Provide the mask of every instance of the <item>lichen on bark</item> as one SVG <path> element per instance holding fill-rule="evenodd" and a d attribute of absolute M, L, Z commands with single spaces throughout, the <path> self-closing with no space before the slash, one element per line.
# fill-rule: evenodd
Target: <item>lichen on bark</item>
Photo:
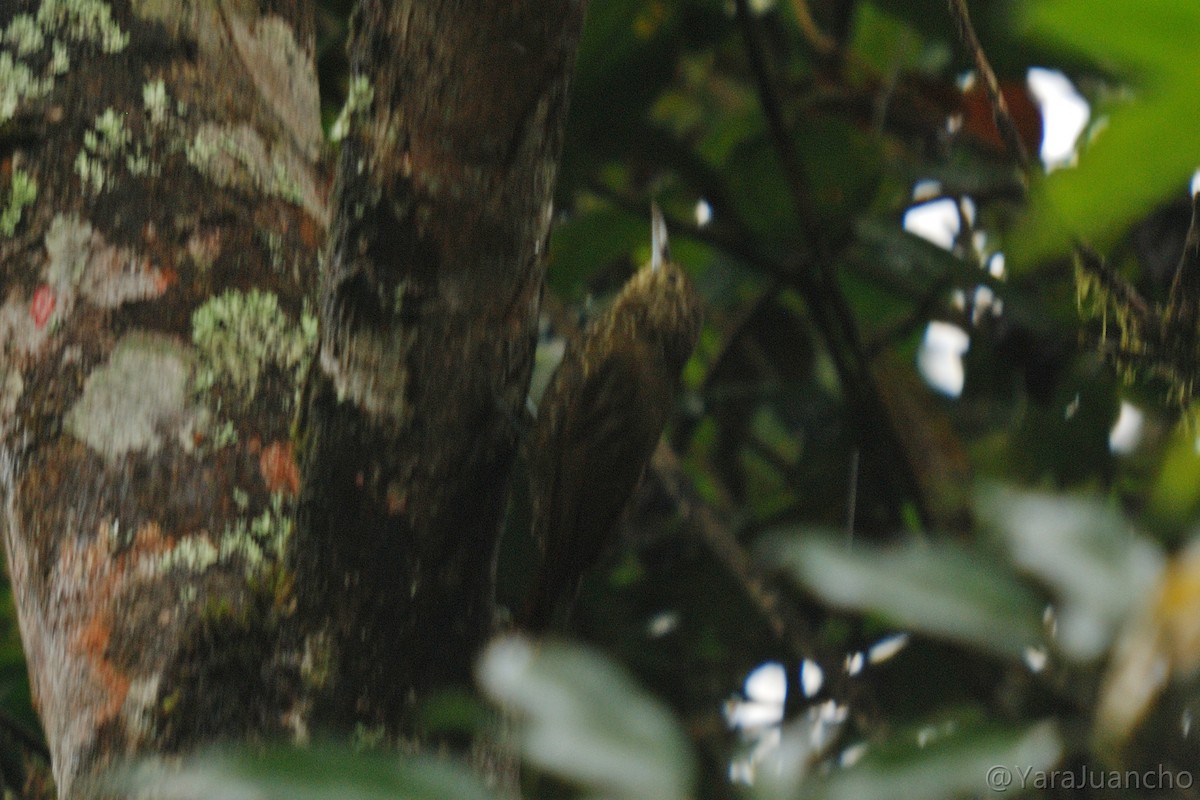
<path fill-rule="evenodd" d="M 445 0 L 363 4 L 353 47 L 358 84 L 343 145 L 338 200 L 327 202 L 330 168 L 318 121 L 311 5 L 291 2 L 43 0 L 39 11 L 9 22 L 0 39 L 0 133 L 11 118 L 33 119 L 36 136 L 13 155 L 39 190 L 21 209 L 13 238 L 0 238 L 0 495 L 15 598 L 60 792 L 86 797 L 107 765 L 134 754 L 178 752 L 207 742 L 362 727 L 419 734 L 415 710 L 429 693 L 470 680 L 472 659 L 491 628 L 493 561 L 531 365 L 554 174 L 582 4 L 532 0 L 482 7 Z M 326 265 L 315 293 L 320 248 Z"/>

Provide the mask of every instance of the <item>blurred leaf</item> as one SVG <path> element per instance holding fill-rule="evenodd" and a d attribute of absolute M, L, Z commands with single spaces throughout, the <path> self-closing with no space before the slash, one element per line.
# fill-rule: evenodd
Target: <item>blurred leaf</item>
<path fill-rule="evenodd" d="M 551 641 L 535 644 L 524 638 L 513 636 L 496 640 L 485 650 L 478 667 L 479 682 L 493 700 L 522 717 L 520 736 L 525 758 L 537 767 L 588 789 L 591 796 L 620 800 L 681 800 L 691 795 L 693 767 L 687 741 L 668 710 L 638 687 L 626 673 L 607 659 L 585 648 Z"/>
<path fill-rule="evenodd" d="M 881 11 L 875 3 L 858 3 L 855 8 L 856 17 L 850 49 L 880 74 L 885 75 L 920 69 L 922 65 L 922 37 L 913 28 L 897 18 Z"/>
<path fill-rule="evenodd" d="M 969 456 L 947 413 L 947 407 L 919 377 L 913 368 L 889 357 L 876 358 L 872 371 L 881 405 L 909 456 L 911 472 L 921 489 L 930 523 L 940 530 L 964 530 L 969 528 L 971 471 Z"/>
<path fill-rule="evenodd" d="M 1147 504 L 1147 515 L 1159 526 L 1179 531 L 1193 521 L 1200 510 L 1200 454 L 1197 450 L 1197 432 L 1192 421 L 1186 418 L 1176 424 L 1167 441 L 1158 474 L 1151 487 Z"/>
<path fill-rule="evenodd" d="M 1155 590 L 1140 610 L 1127 621 L 1113 652 L 1098 700 L 1095 722 L 1096 741 L 1104 748 L 1121 747 L 1140 723 L 1156 697 L 1171 680 L 1194 678 L 1200 663 L 1200 538 L 1195 540 L 1169 561 Z"/>
<path fill-rule="evenodd" d="M 770 244 L 763 249 L 770 251 L 781 242 L 787 242 L 797 237 L 795 212 L 780 159 L 769 139 L 765 135 L 747 138 L 734 148 L 721 168 L 735 212 L 752 229 L 759 241 Z"/>
<path fill-rule="evenodd" d="M 852 547 L 831 537 L 806 531 L 794 534 L 780 533 L 770 542 L 767 557 L 787 570 L 806 588 L 833 606 L 876 614 L 902 628 L 954 641 L 1005 657 L 1020 658 L 1026 649 L 1041 641 L 1042 602 L 1011 573 L 963 549 L 946 544 L 928 545 L 912 542 L 889 548 Z"/>
<path fill-rule="evenodd" d="M 1076 359 L 1070 373 L 1059 378 L 1052 397 L 1045 403 L 1028 403 L 1017 428 L 1009 431 L 1006 439 L 1016 473 L 1030 482 L 1050 481 L 1059 486 L 1086 484 L 1110 474 L 1113 458 L 1109 444 L 1109 435 L 1120 411 L 1116 383 L 1110 371 L 1093 358 Z"/>
<path fill-rule="evenodd" d="M 1200 30 L 1200 4 L 1187 0 L 1147 0 L 1136 4 L 1115 0 L 1045 0 L 1025 5 L 1030 37 L 1091 58 L 1092 62 L 1114 66 L 1136 87 L 1133 100 L 1101 110 L 1107 115 L 1098 134 L 1081 155 L 1078 168 L 1059 170 L 1037 184 L 1024 220 L 1010 238 L 1010 252 L 1016 264 L 1031 264 L 1069 249 L 1074 239 L 1082 239 L 1103 249 L 1115 242 L 1131 224 L 1180 187 L 1196 167 L 1196 155 L 1200 150 L 1200 130 L 1195 123 L 1195 99 L 1200 93 L 1200 72 L 1194 68 L 1195 31 Z"/>
<path fill-rule="evenodd" d="M 811 797 L 827 800 L 890 800 L 894 798 L 919 798 L 923 800 L 951 799 L 966 796 L 985 796 L 1011 788 L 1015 791 L 1023 787 L 1021 776 L 1052 768 L 1062 756 L 1064 745 L 1056 726 L 1049 721 L 1023 729 L 999 729 L 991 727 L 943 734 L 927 729 L 931 740 L 925 745 L 921 735 L 893 738 L 894 744 L 882 751 L 870 750 L 855 766 L 834 774 L 827 782 L 814 785 Z"/>
<path fill-rule="evenodd" d="M 969 50 L 960 46 L 953 19 L 942 0 L 871 0 L 870 4 L 897 19 L 904 21 L 926 41 L 919 66 L 926 71 L 945 70 L 960 70 L 973 67 Z M 1001 77 L 1007 77 L 1024 66 L 1023 54 L 1011 35 L 1013 10 L 1013 0 L 972 0 L 970 7 L 972 21 L 994 67 Z"/>
<path fill-rule="evenodd" d="M 1010 546 L 1014 563 L 1045 582 L 1061 602 L 1057 609 L 1057 641 L 1066 654 L 1086 661 L 1101 656 L 1131 613 L 1143 607 L 1162 569 L 1162 554 L 1154 544 L 1135 535 L 1128 521 L 1116 510 L 1095 499 L 1084 499 L 1061 495 L 1028 493 L 992 486 L 980 492 L 977 509 L 980 520 L 996 529 Z"/>
<path fill-rule="evenodd" d="M 1019 200 L 1023 199 L 1025 194 L 1025 183 L 1021 173 L 1011 166 L 977 158 L 972 158 L 956 150 L 949 161 L 929 163 L 925 162 L 903 163 L 896 165 L 896 169 L 906 178 L 908 187 L 921 180 L 933 180 L 939 184 L 943 193 L 948 196 L 977 196 L 981 195 Z"/>
<path fill-rule="evenodd" d="M 162 800 L 275 800 L 399 800 L 488 800 L 493 797 L 465 765 L 427 758 L 410 758 L 358 755 L 342 748 L 318 747 L 304 750 L 278 747 L 259 755 L 242 752 L 212 752 L 188 760 L 179 768 L 149 759 L 113 777 L 114 790 L 134 795 L 141 792 Z"/>
<path fill-rule="evenodd" d="M 619 209 L 602 207 L 584 211 L 554 227 L 550 249 L 551 261 L 546 278 L 551 286 L 565 298 L 578 291 L 586 279 L 617 259 L 628 258 L 637 246 L 649 243 L 649 209 L 644 220 Z"/>
<path fill-rule="evenodd" d="M 1002 299 L 1008 292 L 1007 285 L 996 280 L 988 273 L 921 237 L 908 232 L 894 222 L 864 217 L 855 223 L 855 232 L 858 243 L 866 249 L 868 256 L 877 268 L 884 270 L 911 286 L 915 292 L 928 292 L 937 287 L 972 287 L 986 284 Z"/>
<path fill-rule="evenodd" d="M 817 220 L 827 229 L 850 225 L 857 214 L 870 205 L 881 179 L 883 163 L 879 137 L 864 133 L 849 122 L 823 116 L 807 117 L 799 127 L 798 151 L 805 165 L 806 178 L 809 182 Z M 830 233 L 835 236 L 840 232 L 835 230 Z"/>
<path fill-rule="evenodd" d="M 464 689 L 448 689 L 436 693 L 423 702 L 419 714 L 421 730 L 431 735 L 454 733 L 475 734 L 485 729 L 492 719 L 492 715 L 481 699 Z"/>
<path fill-rule="evenodd" d="M 679 35 L 680 17 L 686 9 L 656 0 L 614 0 L 589 7 L 579 48 L 559 177 L 560 187 L 569 190 L 585 185 L 589 176 L 608 158 L 656 163 L 642 152 L 647 140 L 638 135 L 653 103 L 672 78 L 681 43 Z"/>

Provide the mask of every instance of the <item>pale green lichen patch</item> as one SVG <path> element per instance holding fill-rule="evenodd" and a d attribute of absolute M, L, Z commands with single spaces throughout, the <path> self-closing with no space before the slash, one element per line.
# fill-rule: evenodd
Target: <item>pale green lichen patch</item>
<path fill-rule="evenodd" d="M 23 57 L 39 51 L 44 47 L 45 37 L 43 30 L 35 18 L 28 14 L 19 14 L 14 16 L 3 32 L 3 42 L 15 49 L 17 55 Z"/>
<path fill-rule="evenodd" d="M 15 414 L 20 398 L 24 390 L 24 382 L 20 370 L 14 365 L 6 363 L 0 367 L 0 430 L 5 430 L 9 419 Z"/>
<path fill-rule="evenodd" d="M 85 194 L 95 196 L 112 187 L 119 168 L 122 164 L 128 173 L 136 177 L 160 175 L 162 167 L 161 160 L 152 157 L 152 153 L 177 152 L 184 150 L 179 131 L 179 117 L 175 115 L 164 81 L 160 78 L 143 84 L 142 97 L 145 122 L 141 127 L 141 135 L 136 138 L 126 125 L 126 114 L 110 107 L 96 117 L 91 128 L 83 133 L 83 145 L 75 157 L 74 168 Z"/>
<path fill-rule="evenodd" d="M 43 0 L 36 19 L 42 28 L 62 35 L 74 41 L 98 44 L 104 53 L 116 53 L 124 49 L 129 43 L 129 34 L 122 30 L 112 16 L 109 4 L 100 0 Z"/>
<path fill-rule="evenodd" d="M 158 565 L 161 570 L 165 571 L 177 568 L 183 569 L 189 572 L 203 572 L 219 561 L 219 550 L 206 535 L 194 535 L 181 538 L 172 549 L 162 556 Z"/>
<path fill-rule="evenodd" d="M 169 99 L 164 81 L 159 79 L 145 83 L 142 91 L 143 106 L 151 124 L 157 126 L 161 126 L 165 124 L 171 109 Z"/>
<path fill-rule="evenodd" d="M 374 89 L 367 77 L 363 75 L 355 75 L 350 79 L 346 101 L 337 119 L 330 130 L 329 136 L 332 141 L 339 142 L 349 133 L 351 126 L 359 115 L 368 111 L 374 99 Z"/>
<path fill-rule="evenodd" d="M 70 68 L 70 59 L 69 52 L 65 44 L 60 41 L 56 40 L 52 42 L 52 55 L 49 67 L 50 73 L 54 76 L 60 76 L 66 74 Z"/>
<path fill-rule="evenodd" d="M 213 123 L 205 123 L 198 128 L 185 150 L 186 159 L 195 169 L 219 186 L 247 189 L 266 190 L 266 186 L 272 179 L 273 174 L 266 144 L 260 136 L 248 125 L 224 126 Z"/>
<path fill-rule="evenodd" d="M 159 173 L 159 168 L 147 155 L 148 142 L 136 141 L 124 122 L 124 115 L 110 107 L 96 117 L 93 127 L 83 134 L 83 147 L 78 151 L 74 164 L 75 171 L 79 178 L 85 194 L 96 195 L 112 185 L 115 164 L 123 162 L 129 173 L 135 176 Z"/>
<path fill-rule="evenodd" d="M 190 402 L 187 390 L 192 358 L 187 349 L 171 337 L 147 332 L 132 332 L 121 338 L 105 364 L 95 369 L 87 379 L 83 393 L 65 417 L 65 429 L 111 462 L 131 452 L 157 453 L 169 437 L 174 437 L 184 449 L 192 448 L 193 434 L 203 423 L 204 412 Z"/>
<path fill-rule="evenodd" d="M 13 236 L 20 221 L 24 208 L 32 204 L 36 198 L 38 188 L 36 180 L 28 173 L 20 169 L 13 169 L 8 202 L 0 210 L 0 235 Z"/>
<path fill-rule="evenodd" d="M 69 71 L 70 61 L 67 43 L 96 46 L 104 53 L 116 53 L 128 46 L 129 36 L 113 18 L 109 4 L 100 0 L 43 0 L 35 15 L 24 13 L 15 15 L 0 32 L 0 44 L 6 48 L 0 54 L 0 124 L 12 118 L 21 104 L 38 100 L 47 96 L 53 88 L 55 78 Z M 51 58 L 37 71 L 27 61 L 43 51 L 48 42 L 51 48 Z"/>
<path fill-rule="evenodd" d="M 125 114 L 111 107 L 99 114 L 83 137 L 74 161 L 74 170 L 85 194 L 93 197 L 113 188 L 121 167 L 133 177 L 160 175 L 166 157 L 181 153 L 194 170 L 216 186 L 275 197 L 302 206 L 309 214 L 324 224 L 328 221 L 328 206 L 310 162 L 319 154 L 319 123 L 313 122 L 313 132 L 303 134 L 304 124 L 290 121 L 291 140 L 269 142 L 249 123 L 221 124 L 207 121 L 194 126 L 185 119 L 186 106 L 170 97 L 165 80 L 156 78 L 143 83 L 141 95 L 144 117 L 141 125 L 134 124 L 137 135 L 128 127 Z M 0 50 L 0 123 L 13 114 L 19 103 L 31 93 L 48 94 L 53 80 L 38 78 L 25 64 L 14 62 L 9 53 Z M 274 24 L 262 27 L 269 43 L 280 36 Z"/>
<path fill-rule="evenodd" d="M 122 114 L 118 113 L 114 108 L 110 107 L 95 118 L 94 129 L 84 133 L 84 145 L 101 156 L 116 156 L 131 140 L 132 136 L 125 127 Z"/>
<path fill-rule="evenodd" d="M 302 206 L 318 219 L 324 220 L 328 213 L 308 166 L 286 145 L 269 146 L 260 134 L 248 124 L 226 125 L 203 123 L 185 144 L 184 152 L 189 164 L 217 186 L 273 196 Z"/>
<path fill-rule="evenodd" d="M 279 494 L 272 496 L 271 504 L 258 515 L 240 517 L 227 524 L 215 543 L 207 535 L 185 536 L 169 551 L 162 555 L 158 565 L 161 570 L 181 569 L 193 573 L 200 573 L 217 564 L 242 563 L 247 579 L 263 574 L 271 565 L 280 563 L 289 539 L 294 529 L 294 521 Z"/>
<path fill-rule="evenodd" d="M 14 59 L 10 52 L 0 50 L 0 125 L 14 116 L 18 107 L 24 102 L 43 97 L 49 93 L 53 85 L 52 79 L 38 76 L 25 63 Z"/>
<path fill-rule="evenodd" d="M 316 318 L 305 311 L 298 322 L 291 321 L 281 308 L 275 295 L 257 290 L 246 292 L 231 290 L 210 300 L 194 312 L 192 318 L 192 338 L 200 358 L 194 384 L 197 391 L 203 392 L 217 386 L 230 388 L 242 402 L 249 403 L 255 398 L 263 371 L 272 366 L 291 375 L 299 390 L 299 384 L 315 349 L 317 334 Z"/>

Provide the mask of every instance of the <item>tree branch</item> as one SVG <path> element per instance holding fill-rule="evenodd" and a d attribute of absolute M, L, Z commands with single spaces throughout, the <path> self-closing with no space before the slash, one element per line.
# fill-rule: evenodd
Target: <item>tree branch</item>
<path fill-rule="evenodd" d="M 1023 172 L 1028 172 L 1030 165 L 1030 158 L 1000 88 L 999 83 L 971 22 L 966 0 L 948 0 L 950 10 L 956 23 L 960 37 L 971 52 L 978 74 L 983 83 L 992 108 L 994 119 L 1007 147 L 1014 156 Z"/>

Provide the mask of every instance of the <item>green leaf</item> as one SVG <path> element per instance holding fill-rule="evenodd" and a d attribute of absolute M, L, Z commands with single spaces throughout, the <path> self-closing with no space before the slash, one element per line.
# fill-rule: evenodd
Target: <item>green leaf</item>
<path fill-rule="evenodd" d="M 668 710 L 636 685 L 629 676 L 609 660 L 583 647 L 550 641 L 536 645 L 523 638 L 514 636 L 494 641 L 483 654 L 478 669 L 479 682 L 493 700 L 520 716 L 520 737 L 525 758 L 540 769 L 587 789 L 590 795 L 617 800 L 681 800 L 691 795 L 693 768 L 687 742 Z"/>
<path fill-rule="evenodd" d="M 1019 659 L 1028 647 L 1040 643 L 1042 603 L 1015 575 L 963 549 L 946 544 L 928 545 L 912 542 L 889 548 L 848 546 L 842 541 L 810 532 L 776 535 L 767 550 L 767 558 L 784 567 L 806 588 L 833 606 L 875 614 L 902 628 L 965 644 L 980 650 Z"/>
<path fill-rule="evenodd" d="M 981 490 L 976 509 L 981 521 L 998 530 L 1010 549 L 1014 563 L 1043 581 L 1060 600 L 1057 610 L 1057 641 L 1065 653 L 1077 659 L 1093 659 L 1103 654 L 1130 614 L 1141 608 L 1162 571 L 1163 555 L 1155 544 L 1135 535 L 1128 521 L 1116 510 L 1097 500 L 1050 494 L 1027 493 L 998 487 Z"/>
<path fill-rule="evenodd" d="M 1147 502 L 1147 516 L 1159 527 L 1174 531 L 1181 531 L 1194 522 L 1200 509 L 1200 454 L 1197 450 L 1197 433 L 1191 419 L 1186 417 L 1175 426 L 1165 444 L 1158 473 L 1152 485 Z"/>
<path fill-rule="evenodd" d="M 1196 165 L 1200 146 L 1200 128 L 1195 123 L 1195 98 L 1200 95 L 1200 71 L 1195 68 L 1195 32 L 1200 29 L 1200 5 L 1192 0 L 1147 0 L 1135 4 L 1116 0 L 1044 0 L 1025 4 L 1029 35 L 1034 39 L 1083 56 L 1096 63 L 1111 65 L 1134 86 L 1133 99 L 1101 109 L 1105 119 L 1097 136 L 1081 154 L 1078 168 L 1059 170 L 1035 185 L 1028 211 L 1011 237 L 1009 252 L 1015 266 L 1032 263 L 1067 251 L 1076 238 L 1104 248 L 1115 242 L 1132 223 L 1185 184 Z"/>
<path fill-rule="evenodd" d="M 1031 777 L 1054 766 L 1062 756 L 1064 742 L 1053 723 L 1043 722 L 1022 730 L 986 727 L 973 730 L 941 732 L 934 726 L 915 735 L 901 738 L 888 748 L 871 751 L 853 767 L 834 774 L 828 781 L 814 786 L 815 790 L 810 796 L 824 800 L 890 800 L 894 798 L 948 799 L 969 796 L 987 796 L 1010 789 L 1017 795 Z"/>
<path fill-rule="evenodd" d="M 228 800 L 388 800 L 443 800 L 451 797 L 460 800 L 488 800 L 493 797 L 465 765 L 426 758 L 408 758 L 358 755 L 342 748 L 318 747 L 310 749 L 274 748 L 260 755 L 243 752 L 212 752 L 196 757 L 177 768 L 150 759 L 113 776 L 113 790 L 138 797 L 140 792 L 164 800 L 206 800 L 213 797 Z"/>
<path fill-rule="evenodd" d="M 805 166 L 806 177 L 809 182 L 817 220 L 826 230 L 847 225 L 861 209 L 869 206 L 880 184 L 884 162 L 879 138 L 862 133 L 857 127 L 845 121 L 816 117 L 804 119 L 798 126 L 797 150 Z"/>
<path fill-rule="evenodd" d="M 921 291 L 929 291 L 939 286 L 974 287 L 980 285 L 988 285 L 998 297 L 1004 298 L 1009 292 L 1008 285 L 995 279 L 987 272 L 923 238 L 906 231 L 893 222 L 864 217 L 855 224 L 856 239 L 869 253 L 872 263 Z"/>

